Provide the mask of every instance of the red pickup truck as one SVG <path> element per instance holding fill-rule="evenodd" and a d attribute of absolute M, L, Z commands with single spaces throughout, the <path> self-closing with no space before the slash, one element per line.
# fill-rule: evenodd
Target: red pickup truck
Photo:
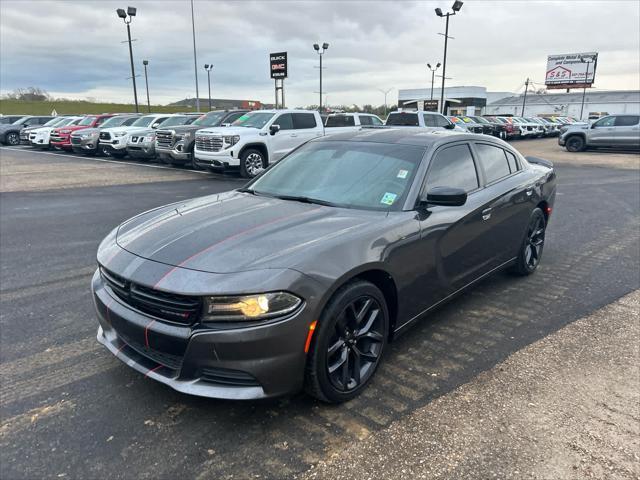
<path fill-rule="evenodd" d="M 53 148 L 58 149 L 72 150 L 70 135 L 75 131 L 88 128 L 95 128 L 100 126 L 106 120 L 114 116 L 114 114 L 102 114 L 98 115 L 87 115 L 76 125 L 61 127 L 53 129 L 50 136 L 50 144 Z"/>

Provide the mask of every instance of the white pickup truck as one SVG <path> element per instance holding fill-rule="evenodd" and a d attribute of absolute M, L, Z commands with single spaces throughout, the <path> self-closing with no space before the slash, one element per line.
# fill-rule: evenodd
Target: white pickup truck
<path fill-rule="evenodd" d="M 145 132 L 149 129 L 156 129 L 159 125 L 170 117 L 175 116 L 175 114 L 149 114 L 138 118 L 132 125 L 101 129 L 99 136 L 99 150 L 103 155 L 118 158 L 124 158 L 127 154 L 127 146 L 130 134 Z"/>
<path fill-rule="evenodd" d="M 241 175 L 246 178 L 255 177 L 270 164 L 279 160 L 292 150 L 311 139 L 324 135 L 323 122 L 318 112 L 306 110 L 259 110 L 246 113 L 227 127 L 204 128 L 196 132 L 194 154 L 195 162 L 199 167 L 214 170 L 239 167 Z"/>
<path fill-rule="evenodd" d="M 383 126 L 384 122 L 380 118 L 373 114 L 363 113 L 337 113 L 335 114 L 330 114 L 325 121 L 325 131 L 327 135 L 351 131 L 359 129 L 364 126 Z"/>

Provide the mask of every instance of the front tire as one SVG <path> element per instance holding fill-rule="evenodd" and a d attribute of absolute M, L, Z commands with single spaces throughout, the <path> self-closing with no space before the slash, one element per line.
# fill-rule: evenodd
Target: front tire
<path fill-rule="evenodd" d="M 329 301 L 319 319 L 315 337 L 307 361 L 305 380 L 305 391 L 325 403 L 339 403 L 347 401 L 359 395 L 368 384 L 376 371 L 387 343 L 389 328 L 389 316 L 385 299 L 381 291 L 374 285 L 365 281 L 355 281 L 340 288 Z"/>
<path fill-rule="evenodd" d="M 11 132 L 6 135 L 6 141 L 7 145 L 13 146 L 17 146 L 20 144 L 20 140 L 19 133 L 13 132 Z"/>
<path fill-rule="evenodd" d="M 583 137 L 579 135 L 572 135 L 567 138 L 565 142 L 565 146 L 567 151 L 575 153 L 576 152 L 580 152 L 584 150 L 586 145 L 585 146 L 585 141 Z"/>
<path fill-rule="evenodd" d="M 546 220 L 541 208 L 535 208 L 532 213 L 525 233 L 525 237 L 521 245 L 516 262 L 511 269 L 512 272 L 518 275 L 524 276 L 532 274 L 538 267 L 542 254 L 544 245 L 546 225 Z"/>
<path fill-rule="evenodd" d="M 240 172 L 242 177 L 247 178 L 253 178 L 261 173 L 265 169 L 267 168 L 267 161 L 263 153 L 259 150 L 250 148 L 244 151 L 240 157 Z"/>

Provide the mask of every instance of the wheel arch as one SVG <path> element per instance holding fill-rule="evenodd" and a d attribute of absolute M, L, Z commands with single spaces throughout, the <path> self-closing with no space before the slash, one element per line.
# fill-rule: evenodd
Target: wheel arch
<path fill-rule="evenodd" d="M 269 154 L 267 146 L 263 143 L 250 143 L 242 147 L 242 148 L 238 154 L 238 156 L 239 160 L 247 149 L 255 149 L 260 151 L 264 156 L 267 161 L 267 165 L 269 162 Z"/>

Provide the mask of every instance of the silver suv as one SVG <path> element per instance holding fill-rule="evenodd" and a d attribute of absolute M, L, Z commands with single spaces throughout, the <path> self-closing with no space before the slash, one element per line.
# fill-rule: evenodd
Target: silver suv
<path fill-rule="evenodd" d="M 569 152 L 578 152 L 593 147 L 602 147 L 625 148 L 640 149 L 640 115 L 621 114 L 619 115 L 611 115 L 603 117 L 589 125 L 581 125 L 569 128 L 562 132 L 558 139 L 559 146 L 564 146 Z"/>

